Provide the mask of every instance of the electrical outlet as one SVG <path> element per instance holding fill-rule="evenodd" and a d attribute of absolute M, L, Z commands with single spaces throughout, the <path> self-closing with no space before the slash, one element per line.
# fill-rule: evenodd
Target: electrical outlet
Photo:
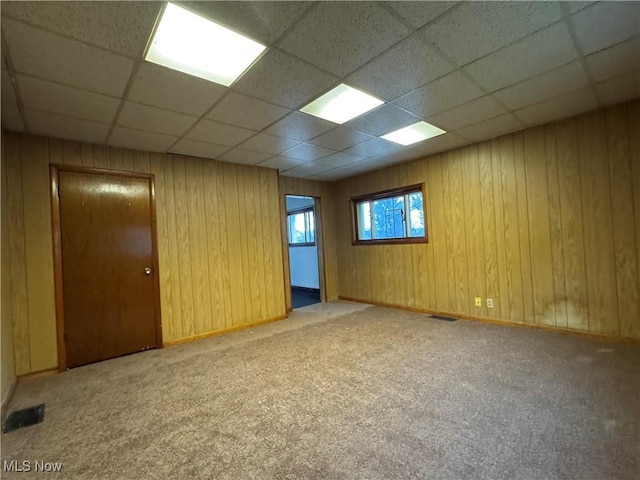
<path fill-rule="evenodd" d="M 475 297 L 475 306 L 477 307 L 481 307 L 482 305 L 482 301 L 481 297 Z"/>
<path fill-rule="evenodd" d="M 493 299 L 489 298 L 487 300 L 487 308 L 492 308 L 490 309 L 494 308 Z"/>

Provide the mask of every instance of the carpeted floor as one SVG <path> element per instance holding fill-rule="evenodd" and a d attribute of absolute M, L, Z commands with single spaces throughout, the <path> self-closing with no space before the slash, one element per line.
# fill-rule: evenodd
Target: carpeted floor
<path fill-rule="evenodd" d="M 2 460 L 63 462 L 62 474 L 3 473 L 2 478 L 158 479 L 542 479 L 638 479 L 639 473 L 640 350 L 638 346 L 573 335 L 463 321 L 443 322 L 424 315 L 345 302 L 331 302 L 295 310 L 288 320 L 184 345 L 120 358 L 19 384 L 10 410 L 46 402 L 44 423 L 2 435 Z"/>

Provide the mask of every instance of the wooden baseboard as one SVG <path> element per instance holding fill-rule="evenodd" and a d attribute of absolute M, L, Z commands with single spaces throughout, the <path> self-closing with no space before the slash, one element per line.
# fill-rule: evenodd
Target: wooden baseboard
<path fill-rule="evenodd" d="M 181 339 L 163 342 L 163 347 L 169 347 L 203 339 L 211 337 L 225 334 L 240 330 L 262 325 L 289 318 L 287 314 L 275 317 L 247 324 L 240 325 L 218 330 L 183 338 Z"/>
<path fill-rule="evenodd" d="M 60 372 L 57 366 L 52 368 L 40 370 L 33 372 L 27 374 L 19 375 L 17 377 L 18 382 L 28 381 L 50 375 L 60 373 Z"/>
<path fill-rule="evenodd" d="M 486 317 L 476 316 L 452 312 L 448 312 L 412 307 L 401 305 L 354 298 L 353 297 L 339 296 L 338 298 L 342 300 L 368 304 L 388 308 L 395 308 L 401 310 L 419 313 L 424 313 L 480 322 L 513 327 L 530 328 L 541 330 L 586 336 L 612 341 L 627 343 L 635 343 L 640 344 L 640 338 L 628 337 L 624 337 L 613 335 L 559 327 L 555 327 L 547 325 L 523 323 Z"/>

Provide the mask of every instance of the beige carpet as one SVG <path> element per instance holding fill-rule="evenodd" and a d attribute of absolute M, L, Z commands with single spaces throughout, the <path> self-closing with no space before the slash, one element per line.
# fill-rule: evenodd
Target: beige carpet
<path fill-rule="evenodd" d="M 442 322 L 424 315 L 343 302 L 309 306 L 294 312 L 288 320 L 172 348 L 132 355 L 19 384 L 10 410 L 46 402 L 44 423 L 2 435 L 2 460 L 63 462 L 62 474 L 3 473 L 2 478 L 165 479 L 542 479 L 639 479 L 640 349 L 636 346 L 571 335 L 463 321 Z"/>

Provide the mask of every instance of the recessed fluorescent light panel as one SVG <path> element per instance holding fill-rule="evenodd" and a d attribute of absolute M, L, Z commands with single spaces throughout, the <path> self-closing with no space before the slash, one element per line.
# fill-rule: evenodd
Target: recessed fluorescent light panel
<path fill-rule="evenodd" d="M 172 3 L 168 3 L 154 34 L 145 59 L 151 62 L 226 86 L 231 84 L 250 66 L 266 47 L 241 35 Z"/>
<path fill-rule="evenodd" d="M 302 112 L 336 123 L 342 124 L 358 116 L 363 114 L 384 103 L 383 101 L 345 84 L 341 84 L 301 109 Z"/>
<path fill-rule="evenodd" d="M 446 133 L 445 131 L 441 129 L 423 121 L 421 121 L 382 136 L 382 138 L 405 146 L 420 142 L 433 137 Z"/>

